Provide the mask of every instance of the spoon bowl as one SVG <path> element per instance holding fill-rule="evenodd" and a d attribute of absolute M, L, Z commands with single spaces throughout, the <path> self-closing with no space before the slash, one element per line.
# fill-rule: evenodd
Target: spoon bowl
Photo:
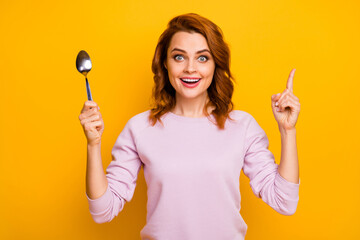
<path fill-rule="evenodd" d="M 92 63 L 90 58 L 87 52 L 83 50 L 81 50 L 78 54 L 76 60 L 76 67 L 79 72 L 84 75 L 86 80 L 86 84 L 88 100 L 92 101 L 92 98 L 90 88 L 87 77 L 88 72 L 92 69 Z"/>

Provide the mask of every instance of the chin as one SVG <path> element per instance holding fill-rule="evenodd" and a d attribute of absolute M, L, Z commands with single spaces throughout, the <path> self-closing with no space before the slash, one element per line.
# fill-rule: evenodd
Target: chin
<path fill-rule="evenodd" d="M 199 97 L 204 96 L 205 92 L 187 93 L 181 92 L 183 93 L 178 94 L 183 98 L 188 99 L 194 99 Z"/>

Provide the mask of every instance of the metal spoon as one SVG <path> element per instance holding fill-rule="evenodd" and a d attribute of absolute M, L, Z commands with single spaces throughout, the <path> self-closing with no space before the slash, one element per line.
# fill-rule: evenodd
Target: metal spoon
<path fill-rule="evenodd" d="M 91 70 L 92 66 L 92 64 L 89 56 L 87 52 L 83 50 L 81 50 L 78 54 L 76 60 L 76 66 L 77 70 L 85 76 L 86 80 L 86 85 L 88 100 L 92 101 L 92 98 L 90 88 L 87 77 L 88 72 Z"/>

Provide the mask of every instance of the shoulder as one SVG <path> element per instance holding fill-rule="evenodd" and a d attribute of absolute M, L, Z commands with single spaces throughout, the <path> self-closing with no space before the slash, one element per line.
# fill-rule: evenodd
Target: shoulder
<path fill-rule="evenodd" d="M 128 127 L 135 128 L 143 128 L 148 126 L 149 124 L 149 120 L 148 120 L 150 112 L 150 110 L 146 110 L 146 111 L 139 113 L 130 118 L 127 123 Z"/>
<path fill-rule="evenodd" d="M 259 123 L 251 114 L 244 111 L 238 110 L 234 110 L 233 113 L 234 118 L 238 120 L 237 121 L 243 124 L 242 127 L 244 127 L 244 128 L 246 132 L 246 136 L 249 138 L 258 137 L 263 138 L 265 137 L 266 139 L 266 134 L 264 130 L 260 125 Z"/>
<path fill-rule="evenodd" d="M 128 120 L 120 133 L 118 137 L 118 139 L 133 139 L 135 143 L 136 141 L 136 140 L 141 132 L 149 126 L 147 119 L 148 113 L 149 115 L 150 110 L 136 114 L 129 119 Z"/>
<path fill-rule="evenodd" d="M 246 126 L 251 123 L 251 122 L 255 120 L 255 119 L 250 113 L 240 110 L 232 110 L 229 115 L 236 123 L 245 125 Z"/>
<path fill-rule="evenodd" d="M 144 123 L 148 122 L 148 118 L 150 113 L 150 110 L 146 110 L 146 111 L 139 113 L 130 118 L 128 122 L 132 124 L 138 125 L 139 124 L 146 124 Z"/>
<path fill-rule="evenodd" d="M 258 122 L 250 113 L 240 110 L 234 110 L 230 113 L 230 117 L 235 120 L 235 124 L 237 124 L 241 126 L 242 128 L 246 129 L 247 134 L 257 133 L 261 132 L 262 134 L 263 130 Z"/>
<path fill-rule="evenodd" d="M 146 110 L 146 111 L 139 113 L 130 118 L 127 122 L 125 126 L 125 129 L 127 129 L 133 133 L 136 136 L 145 129 L 149 127 L 150 125 L 148 118 L 150 113 L 150 110 Z"/>

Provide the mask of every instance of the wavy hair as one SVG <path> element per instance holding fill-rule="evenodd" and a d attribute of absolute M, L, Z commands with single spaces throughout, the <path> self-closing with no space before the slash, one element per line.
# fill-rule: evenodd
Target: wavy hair
<path fill-rule="evenodd" d="M 191 33 L 195 32 L 202 34 L 205 38 L 215 62 L 215 66 L 214 75 L 211 83 L 207 90 L 208 94 L 209 100 L 205 105 L 203 110 L 208 119 L 210 115 L 207 110 L 210 106 L 215 107 L 211 114 L 215 116 L 216 124 L 219 129 L 224 129 L 225 122 L 227 118 L 231 119 L 229 113 L 233 110 L 234 105 L 231 99 L 233 94 L 234 86 L 232 81 L 235 81 L 230 71 L 230 51 L 228 45 L 224 40 L 222 30 L 215 24 L 209 20 L 195 13 L 189 13 L 174 17 L 168 24 L 166 29 L 161 35 L 158 41 L 152 63 L 152 71 L 154 74 L 153 78 L 155 84 L 152 90 L 152 94 L 153 106 L 150 111 L 149 119 L 153 127 L 158 119 L 162 125 L 161 116 L 170 111 L 176 104 L 175 90 L 170 83 L 167 70 L 164 65 L 167 58 L 167 52 L 171 39 L 176 32 L 183 31 Z"/>

